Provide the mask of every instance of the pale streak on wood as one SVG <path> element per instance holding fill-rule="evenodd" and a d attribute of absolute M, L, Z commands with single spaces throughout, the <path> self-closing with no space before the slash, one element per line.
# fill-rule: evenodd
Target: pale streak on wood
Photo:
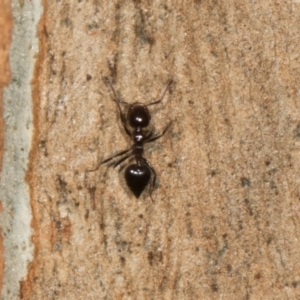
<path fill-rule="evenodd" d="M 299 217 L 300 206 L 299 173 L 300 122 L 299 111 L 299 24 L 300 6 L 289 2 L 222 1 L 153 1 L 148 3 L 141 1 L 45 2 L 45 17 L 40 31 L 41 51 L 36 73 L 35 92 L 36 109 L 35 114 L 36 137 L 29 175 L 34 216 L 36 254 L 27 279 L 22 284 L 23 299 L 221 299 L 273 299 L 296 298 L 300 296 Z M 118 92 L 127 101 L 148 101 L 158 97 L 170 75 L 177 83 L 161 107 L 153 113 L 156 128 L 162 128 L 170 120 L 174 120 L 172 131 L 145 152 L 159 174 L 159 188 L 154 192 L 155 203 L 150 202 L 146 192 L 139 202 L 128 193 L 116 171 L 101 169 L 87 179 L 84 174 L 101 160 L 128 146 L 118 122 L 117 112 L 109 91 L 102 81 L 101 75 L 110 76 Z"/>

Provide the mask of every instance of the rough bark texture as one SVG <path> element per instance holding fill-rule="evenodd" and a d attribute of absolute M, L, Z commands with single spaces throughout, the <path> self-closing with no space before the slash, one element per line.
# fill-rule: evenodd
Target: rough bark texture
<path fill-rule="evenodd" d="M 3 107 L 3 91 L 4 87 L 8 85 L 11 76 L 9 64 L 9 52 L 11 41 L 12 23 L 12 19 L 11 4 L 9 0 L 0 0 L 0 173 L 2 169 L 3 156 L 4 150 L 4 135 L 5 127 Z M 4 252 L 2 230 L 0 230 L 0 296 L 1 294 L 2 286 L 4 269 L 4 265 L 3 252 Z M 2 199 L 0 199 L 0 213 L 4 212 L 3 211 Z"/>
<path fill-rule="evenodd" d="M 22 284 L 22 298 L 27 299 L 279 299 L 298 299 L 300 295 L 300 219 L 299 156 L 300 140 L 299 90 L 300 72 L 300 3 L 296 1 L 203 1 L 44 1 L 45 14 L 40 27 L 41 50 L 36 70 L 34 87 L 35 113 L 35 136 L 28 179 L 32 195 L 35 259 L 30 268 L 28 277 Z M 158 184 L 151 201 L 146 191 L 138 201 L 128 192 L 121 174 L 115 169 L 103 167 L 94 172 L 86 173 L 97 166 L 100 161 L 130 146 L 130 142 L 124 134 L 111 92 L 102 80 L 102 76 L 111 77 L 118 95 L 127 101 L 148 103 L 159 97 L 170 76 L 175 82 L 161 105 L 151 108 L 155 128 L 159 133 L 170 120 L 174 124 L 163 138 L 147 146 L 145 154 L 158 173 Z"/>

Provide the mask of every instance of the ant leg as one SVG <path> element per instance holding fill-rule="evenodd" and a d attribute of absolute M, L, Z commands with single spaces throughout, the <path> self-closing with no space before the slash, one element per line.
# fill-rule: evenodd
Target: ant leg
<path fill-rule="evenodd" d="M 119 105 L 118 104 L 119 108 L 121 121 L 125 131 L 128 136 L 131 137 L 131 133 L 126 124 L 126 118 L 124 114 L 123 114 Z"/>
<path fill-rule="evenodd" d="M 149 106 L 160 103 L 163 99 L 166 93 L 173 81 L 171 78 L 168 82 L 166 87 L 161 98 L 160 99 L 156 101 L 146 105 L 147 106 Z"/>
<path fill-rule="evenodd" d="M 153 174 L 153 178 L 150 188 L 150 192 L 149 192 L 151 200 L 152 200 L 153 203 L 154 201 L 152 197 L 152 193 L 154 189 L 156 181 L 156 173 L 154 169 L 147 159 L 143 157 L 142 160 L 143 158 L 143 160 L 150 169 L 151 170 Z"/>
<path fill-rule="evenodd" d="M 145 142 L 146 143 L 152 142 L 158 139 L 164 135 L 167 131 L 171 125 L 172 123 L 171 121 L 166 127 L 161 134 L 158 135 L 147 139 Z"/>
<path fill-rule="evenodd" d="M 101 167 L 100 166 L 108 162 L 116 157 L 120 156 L 125 154 L 131 150 L 131 148 L 126 150 L 119 152 L 121 153 L 118 153 L 115 155 L 101 162 L 95 169 L 89 170 L 88 171 L 88 172 L 92 172 L 97 170 Z"/>
<path fill-rule="evenodd" d="M 124 161 L 134 154 L 130 153 L 131 154 L 127 155 L 116 162 L 110 165 L 111 167 L 112 165 L 114 169 L 115 168 Z"/>
<path fill-rule="evenodd" d="M 154 130 L 152 130 L 149 132 L 148 133 L 145 137 L 145 141 L 146 141 L 153 136 L 154 132 Z"/>
<path fill-rule="evenodd" d="M 119 172 L 121 172 L 127 165 L 128 164 L 124 164 L 122 165 L 121 165 L 118 171 Z M 131 161 L 133 157 L 134 156 L 130 157 L 129 156 L 129 161 Z"/>
<path fill-rule="evenodd" d="M 126 118 L 124 114 L 121 109 L 120 104 L 120 103 L 128 105 L 130 104 L 118 98 L 112 84 L 111 83 L 107 77 L 103 77 L 104 82 L 110 87 L 112 91 L 114 96 L 114 100 L 116 103 L 118 107 L 119 112 L 121 121 L 127 135 L 131 136 L 130 130 L 128 128 L 126 124 Z"/>
<path fill-rule="evenodd" d="M 102 161 L 100 165 L 101 165 L 115 158 L 116 157 L 120 156 L 124 154 L 125 154 L 131 150 L 131 148 L 120 152 L 113 156 L 103 161 Z"/>

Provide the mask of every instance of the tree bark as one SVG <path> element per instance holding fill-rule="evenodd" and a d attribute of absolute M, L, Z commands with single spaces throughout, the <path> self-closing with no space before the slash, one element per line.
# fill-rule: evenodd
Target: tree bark
<path fill-rule="evenodd" d="M 21 283 L 22 299 L 289 299 L 300 298 L 300 257 L 299 218 L 300 204 L 299 173 L 300 121 L 299 112 L 300 6 L 298 1 L 210 1 L 44 1 L 44 14 L 40 24 L 40 51 L 33 84 L 35 133 L 27 179 L 30 186 L 33 217 L 35 256 L 26 279 Z M 160 133 L 171 120 L 173 125 L 162 138 L 146 146 L 145 155 L 157 171 L 158 179 L 152 202 L 146 190 L 138 200 L 127 190 L 122 173 L 103 165 L 94 172 L 101 161 L 120 151 L 130 147 L 131 142 L 125 135 L 111 91 L 103 82 L 103 76 L 109 76 L 118 95 L 125 101 L 148 103 L 160 97 L 169 77 L 175 81 L 161 104 L 150 107 L 154 127 Z"/>

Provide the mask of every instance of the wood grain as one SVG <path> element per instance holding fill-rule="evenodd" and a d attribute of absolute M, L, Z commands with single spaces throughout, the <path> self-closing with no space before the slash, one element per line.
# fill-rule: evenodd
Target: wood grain
<path fill-rule="evenodd" d="M 4 87 L 8 85 L 11 75 L 9 61 L 9 51 L 11 43 L 12 23 L 12 18 L 11 5 L 10 1 L 6 0 L 0 0 L 0 64 L 0 173 L 2 169 L 3 158 L 4 152 L 4 137 L 5 127 L 3 105 L 3 95 Z M 3 241 L 2 230 L 0 230 L 0 295 L 1 293 L 3 280 L 4 268 L 4 260 L 3 256 L 4 250 Z M 0 199 L 0 211 L 2 214 L 3 210 L 2 199 Z"/>
<path fill-rule="evenodd" d="M 22 298 L 27 299 L 295 299 L 300 297 L 299 213 L 300 209 L 299 171 L 300 123 L 299 111 L 300 5 L 297 1 L 203 1 L 76 1 L 44 2 L 44 16 L 40 26 L 41 50 L 36 69 L 34 86 L 35 108 L 35 137 L 28 176 L 32 198 L 35 255 L 28 277 L 22 284 Z M 102 168 L 87 175 L 102 160 L 130 145 L 122 129 L 111 93 L 102 80 L 102 75 L 111 78 L 119 96 L 129 102 L 139 101 L 147 103 L 159 97 L 170 77 L 176 81 L 162 105 L 152 109 L 153 123 L 159 133 L 169 121 L 173 121 L 172 128 L 164 137 L 148 147 L 145 154 L 157 171 L 159 178 L 153 204 L 145 192 L 139 201 L 130 194 L 117 170 Z"/>
<path fill-rule="evenodd" d="M 0 13 L 0 173 L 2 169 L 3 154 L 4 150 L 4 135 L 5 125 L 3 113 L 3 90 L 5 86 L 7 86 L 10 80 L 11 76 L 9 61 L 9 51 L 11 42 L 12 26 L 12 16 L 11 5 L 10 1 L 6 0 L 0 0 L 0 8 L 1 6 Z"/>

